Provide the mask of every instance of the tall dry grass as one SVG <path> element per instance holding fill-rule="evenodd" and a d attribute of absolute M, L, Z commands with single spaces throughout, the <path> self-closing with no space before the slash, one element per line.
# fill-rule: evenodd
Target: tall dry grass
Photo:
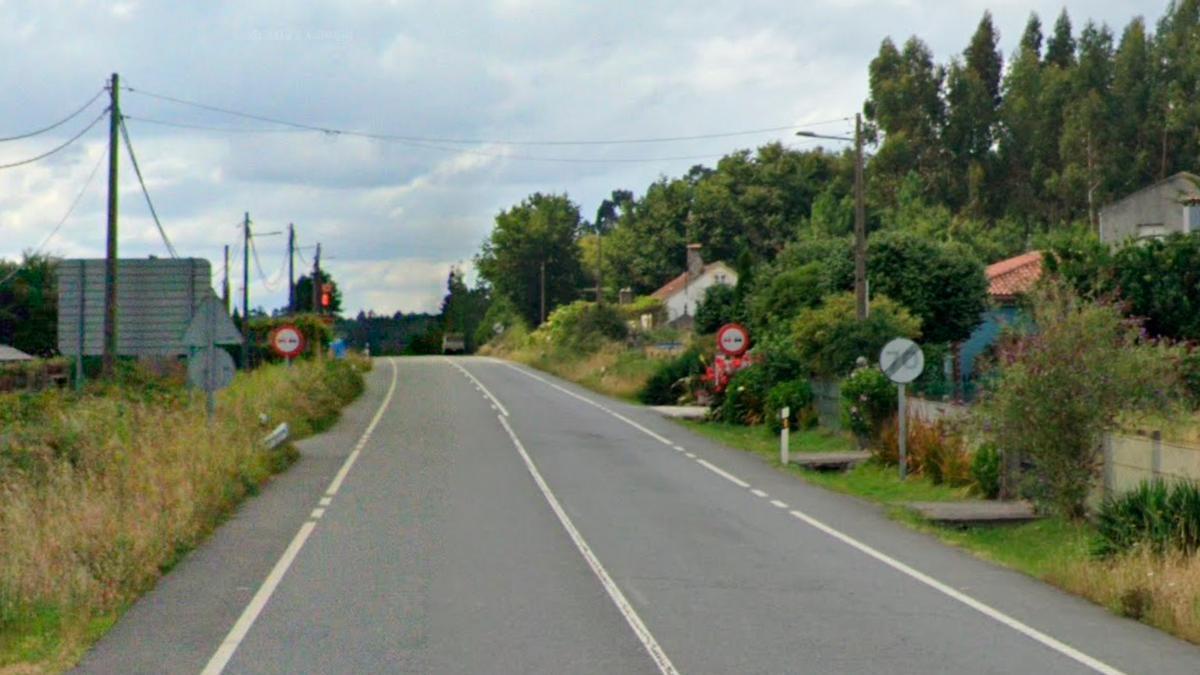
<path fill-rule="evenodd" d="M 177 383 L 133 373 L 116 382 L 79 395 L 54 390 L 31 396 L 0 396 L 0 566 L 0 667 L 54 671 L 69 665 L 85 647 L 97 621 L 105 622 L 147 589 L 188 550 L 195 546 L 248 494 L 295 456 L 290 446 L 268 452 L 257 445 L 265 430 L 259 415 L 267 414 L 270 426 L 286 420 L 297 437 L 330 424 L 342 406 L 362 391 L 361 363 L 308 361 L 241 374 L 219 397 L 217 416 L 208 423 L 203 397 Z"/>

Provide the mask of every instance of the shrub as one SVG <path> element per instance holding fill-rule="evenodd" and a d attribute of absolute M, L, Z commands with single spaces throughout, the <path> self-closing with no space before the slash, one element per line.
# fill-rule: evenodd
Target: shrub
<path fill-rule="evenodd" d="M 618 310 L 624 319 L 628 321 L 640 321 L 640 317 L 644 314 L 650 314 L 654 317 L 656 326 L 666 315 L 665 306 L 661 300 L 650 296 L 638 296 L 630 304 L 617 306 Z"/>
<path fill-rule="evenodd" d="M 303 356 L 310 357 L 329 345 L 333 337 L 332 327 L 315 314 L 300 314 L 288 317 L 253 318 L 249 321 L 252 364 L 275 363 L 284 361 L 268 345 L 268 335 L 278 326 L 289 324 L 296 326 L 304 336 L 306 345 Z"/>
<path fill-rule="evenodd" d="M 799 357 L 809 364 L 813 372 L 822 376 L 832 377 L 845 375 L 852 370 L 858 357 L 865 357 L 874 362 L 885 343 L 896 337 L 916 338 L 920 335 L 921 323 L 902 306 L 884 296 L 872 297 L 869 317 L 861 322 L 856 318 L 855 296 L 849 292 L 827 297 L 822 306 L 801 311 L 793 325 L 793 333 Z"/>
<path fill-rule="evenodd" d="M 790 407 L 789 424 L 792 428 L 802 428 L 811 426 L 817 420 L 813 408 L 813 393 L 809 383 L 805 378 L 774 384 L 768 391 L 765 402 L 764 415 L 767 426 L 774 433 L 780 432 L 782 425 L 780 413 L 783 407 Z"/>
<path fill-rule="evenodd" d="M 847 427 L 862 439 L 877 439 L 886 423 L 895 417 L 897 405 L 897 389 L 879 369 L 871 367 L 857 369 L 841 383 L 841 390 L 843 419 Z"/>
<path fill-rule="evenodd" d="M 1001 472 L 1001 455 L 994 445 L 984 444 L 976 450 L 971 462 L 971 475 L 979 492 L 986 498 L 995 499 L 1000 494 Z"/>
<path fill-rule="evenodd" d="M 699 334 L 707 334 L 716 332 L 722 325 L 732 322 L 745 321 L 745 314 L 735 288 L 726 284 L 718 283 L 706 289 L 703 297 L 697 305 L 695 315 L 695 331 Z"/>
<path fill-rule="evenodd" d="M 603 339 L 622 340 L 628 335 L 628 328 L 620 313 L 610 304 L 601 305 L 582 300 L 558 307 L 548 318 L 545 324 L 536 331 L 543 336 L 553 345 L 587 349 L 596 348 Z"/>
<path fill-rule="evenodd" d="M 640 402 L 647 405 L 676 405 L 686 392 L 680 390 L 679 385 L 682 380 L 703 373 L 705 367 L 698 348 L 692 347 L 674 359 L 663 362 L 649 379 L 637 397 Z"/>
<path fill-rule="evenodd" d="M 1093 547 L 1094 554 L 1105 557 L 1145 547 L 1159 554 L 1174 550 L 1191 556 L 1200 546 L 1200 486 L 1191 482 L 1178 482 L 1169 486 L 1160 479 L 1143 481 L 1134 489 L 1119 496 L 1106 498 L 1102 503 L 1096 521 L 1098 537 Z"/>
<path fill-rule="evenodd" d="M 759 285 L 747 298 L 747 313 L 752 328 L 756 331 L 763 331 L 779 325 L 787 325 L 801 310 L 819 305 L 825 289 L 821 263 L 811 262 L 798 268 L 781 271 Z"/>
<path fill-rule="evenodd" d="M 941 420 L 930 422 L 918 416 L 909 415 L 906 428 L 907 436 L 906 457 L 907 471 L 912 474 L 925 476 L 934 484 L 945 484 L 956 487 L 968 485 L 972 482 L 971 473 L 971 459 L 965 448 L 963 439 Z M 899 462 L 898 425 L 893 417 L 883 427 L 875 452 L 876 459 L 886 464 L 895 465 Z"/>
<path fill-rule="evenodd" d="M 754 425 L 762 422 L 768 387 L 764 369 L 756 365 L 740 370 L 732 376 L 726 389 L 724 397 L 717 411 L 717 418 L 728 423 Z"/>
<path fill-rule="evenodd" d="M 1168 409 L 1177 397 L 1172 354 L 1142 340 L 1138 326 L 1124 319 L 1117 307 L 1083 301 L 1062 282 L 1046 282 L 1032 297 L 1032 319 L 1036 329 L 1028 328 L 1000 352 L 1001 371 L 992 391 L 987 394 L 979 410 L 987 438 L 998 447 L 1031 460 L 1038 501 L 1047 509 L 1075 519 L 1084 516 L 1085 502 L 1099 466 L 1099 447 L 1103 434 L 1116 428 L 1118 414 L 1149 409 Z"/>

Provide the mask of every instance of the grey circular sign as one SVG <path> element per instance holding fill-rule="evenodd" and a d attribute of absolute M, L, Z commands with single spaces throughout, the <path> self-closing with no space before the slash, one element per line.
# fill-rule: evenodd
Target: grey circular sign
<path fill-rule="evenodd" d="M 896 338 L 885 345 L 880 354 L 879 364 L 881 369 L 890 380 L 898 384 L 906 384 L 912 382 L 923 372 L 924 364 L 923 352 L 915 342 L 906 338 Z"/>

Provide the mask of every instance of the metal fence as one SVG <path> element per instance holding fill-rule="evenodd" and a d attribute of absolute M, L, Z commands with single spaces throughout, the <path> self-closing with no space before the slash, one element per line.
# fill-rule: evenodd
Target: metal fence
<path fill-rule="evenodd" d="M 810 383 L 813 394 L 814 406 L 817 412 L 820 426 L 827 429 L 838 431 L 842 430 L 840 384 L 835 380 L 812 378 Z"/>

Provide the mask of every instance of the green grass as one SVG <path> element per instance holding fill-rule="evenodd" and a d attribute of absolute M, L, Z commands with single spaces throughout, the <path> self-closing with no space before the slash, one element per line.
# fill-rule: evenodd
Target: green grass
<path fill-rule="evenodd" d="M 777 460 L 779 453 L 779 437 L 762 425 L 751 427 L 719 422 L 706 422 L 686 420 L 680 420 L 681 424 L 693 431 L 720 443 Z M 853 441 L 846 435 L 821 429 L 793 430 L 790 434 L 789 445 L 790 452 L 837 452 L 854 450 Z"/>
<path fill-rule="evenodd" d="M 950 501 L 969 498 L 968 489 L 935 484 L 923 477 L 910 477 L 904 481 L 899 480 L 897 468 L 868 462 L 846 472 L 820 472 L 797 469 L 798 473 L 811 483 L 836 491 L 864 498 L 882 504 L 891 505 L 907 502 Z"/>

